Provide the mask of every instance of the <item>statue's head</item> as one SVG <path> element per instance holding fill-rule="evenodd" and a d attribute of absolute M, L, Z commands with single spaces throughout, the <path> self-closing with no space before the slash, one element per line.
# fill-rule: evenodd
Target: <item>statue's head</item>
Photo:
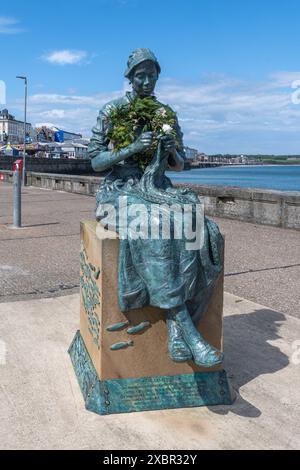
<path fill-rule="evenodd" d="M 132 85 L 134 91 L 137 95 L 142 96 L 150 96 L 154 91 L 155 87 L 159 74 L 161 70 L 157 59 L 152 51 L 144 48 L 140 48 L 133 51 L 128 60 L 127 65 L 127 69 L 125 73 L 125 77 L 128 78 Z"/>

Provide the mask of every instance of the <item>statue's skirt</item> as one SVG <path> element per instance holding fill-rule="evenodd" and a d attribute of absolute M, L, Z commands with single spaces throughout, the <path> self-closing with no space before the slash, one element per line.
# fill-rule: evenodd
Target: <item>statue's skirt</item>
<path fill-rule="evenodd" d="M 175 308 L 185 303 L 196 324 L 200 319 L 207 305 L 217 279 L 223 267 L 223 238 L 216 224 L 204 216 L 204 203 L 193 191 L 183 196 L 181 189 L 173 187 L 169 178 L 163 176 L 158 193 L 151 187 L 144 192 L 140 190 L 140 176 L 130 175 L 115 178 L 113 174 L 104 180 L 97 193 L 96 218 L 104 226 L 119 233 L 120 240 L 118 294 L 120 309 L 124 312 L 149 305 L 166 309 Z M 162 204 L 158 204 L 162 196 Z"/>

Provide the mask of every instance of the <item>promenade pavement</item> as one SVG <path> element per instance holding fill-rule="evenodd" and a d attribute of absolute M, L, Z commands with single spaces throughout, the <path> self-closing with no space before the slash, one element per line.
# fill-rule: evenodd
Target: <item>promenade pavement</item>
<path fill-rule="evenodd" d="M 85 410 L 81 393 L 67 351 L 79 324 L 79 288 L 78 283 L 79 221 L 93 218 L 94 198 L 27 187 L 23 191 L 23 229 L 12 229 L 12 185 L 0 183 L 0 401 L 0 449 L 261 449 L 300 449 L 300 405 L 299 401 L 300 375 L 300 353 L 299 271 L 300 265 L 299 232 L 221 219 L 217 221 L 226 237 L 225 270 L 224 339 L 225 367 L 237 394 L 237 399 L 232 406 L 206 407 L 114 415 L 102 417 Z"/>
<path fill-rule="evenodd" d="M 23 190 L 23 228 L 18 230 L 10 228 L 12 221 L 12 185 L 0 181 L 0 302 L 12 301 L 64 295 L 79 292 L 79 221 L 94 218 L 95 198 L 74 194 L 28 187 Z M 257 225 L 225 219 L 216 219 L 226 238 L 225 265 L 225 291 L 267 306 L 272 309 L 300 318 L 300 231 Z"/>
<path fill-rule="evenodd" d="M 300 402 L 299 398 L 300 380 L 300 354 L 293 347 L 300 338 L 300 320 L 229 294 L 225 294 L 224 343 L 225 359 L 224 366 L 237 393 L 237 399 L 232 406 L 204 407 L 102 416 L 86 411 L 82 397 L 67 350 L 79 325 L 79 294 L 51 298 L 4 303 L 0 304 L 0 341 L 1 351 L 0 372 L 1 376 L 0 395 L 0 449 L 157 449 L 300 449 Z"/>

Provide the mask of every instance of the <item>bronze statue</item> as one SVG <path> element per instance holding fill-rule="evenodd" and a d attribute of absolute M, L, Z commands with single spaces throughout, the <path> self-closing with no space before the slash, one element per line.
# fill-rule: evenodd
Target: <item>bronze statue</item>
<path fill-rule="evenodd" d="M 178 362 L 192 360 L 199 366 L 210 367 L 223 362 L 223 353 L 208 343 L 199 333 L 196 326 L 203 316 L 222 266 L 223 239 L 216 224 L 203 216 L 203 206 L 196 193 L 186 188 L 175 188 L 165 174 L 166 170 L 181 171 L 184 166 L 185 155 L 180 127 L 176 115 L 170 107 L 159 102 L 153 94 L 161 68 L 155 56 L 149 49 L 137 49 L 129 57 L 125 75 L 132 84 L 132 91 L 121 98 L 110 102 L 100 111 L 88 150 L 95 171 L 110 170 L 97 192 L 96 219 L 105 226 L 108 220 L 120 236 L 119 270 L 118 289 L 120 309 L 124 312 L 149 305 L 165 309 L 169 340 L 169 354 L 172 360 Z M 143 236 L 137 237 L 124 236 L 124 225 L 128 228 L 133 222 L 133 216 L 128 213 L 125 222 L 120 207 L 121 198 L 131 208 L 138 205 L 145 208 L 144 215 L 150 214 L 156 204 L 171 220 L 170 236 L 166 238 L 145 237 L 145 226 L 139 228 Z M 185 227 L 194 233 L 192 229 L 202 213 L 201 223 L 202 241 L 196 249 L 187 249 L 187 238 L 175 236 L 180 216 L 187 206 L 190 212 L 190 220 L 185 219 Z M 114 222 L 104 213 L 110 205 L 117 216 Z M 163 223 L 157 212 L 155 218 L 156 228 L 161 229 Z M 159 127 L 164 118 L 167 122 Z M 147 225 L 144 217 L 142 224 Z"/>

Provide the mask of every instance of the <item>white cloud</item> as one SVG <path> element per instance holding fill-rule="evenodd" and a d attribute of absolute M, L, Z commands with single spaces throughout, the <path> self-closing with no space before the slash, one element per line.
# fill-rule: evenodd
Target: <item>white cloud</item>
<path fill-rule="evenodd" d="M 90 96 L 78 95 L 44 94 L 35 94 L 30 97 L 30 102 L 34 105 L 47 105 L 51 104 L 74 105 L 89 105 L 94 107 L 98 107 L 104 105 L 108 101 L 122 95 L 121 90 L 116 92 L 106 93 L 102 93 Z"/>
<path fill-rule="evenodd" d="M 294 80 L 299 76 L 298 72 L 280 72 L 269 77 L 263 82 L 237 80 L 234 78 L 215 75 L 207 76 L 196 83 L 183 83 L 170 79 L 163 79 L 158 83 L 157 96 L 162 102 L 170 104 L 177 112 L 184 135 L 185 143 L 208 153 L 230 152 L 239 153 L 300 153 L 300 105 L 293 104 L 292 95 L 295 91 L 291 86 L 290 79 Z M 36 94 L 29 97 L 29 115 L 32 123 L 50 121 L 66 129 L 80 132 L 87 136 L 91 136 L 91 129 L 95 124 L 98 111 L 105 103 L 124 94 L 125 84 L 122 89 L 108 93 L 100 93 L 92 95 L 66 94 Z M 16 114 L 22 114 L 22 101 L 15 103 Z"/>
<path fill-rule="evenodd" d="M 270 86 L 273 87 L 286 87 L 290 88 L 293 82 L 299 80 L 300 80 L 300 71 L 280 71 L 282 72 L 277 72 L 270 75 L 271 81 Z"/>
<path fill-rule="evenodd" d="M 52 110 L 45 111 L 40 113 L 40 116 L 46 119 L 61 119 L 65 118 L 66 114 L 66 111 L 63 109 L 50 109 Z"/>
<path fill-rule="evenodd" d="M 43 59 L 50 63 L 50 64 L 59 65 L 69 65 L 80 64 L 84 62 L 87 58 L 88 55 L 86 51 L 75 50 L 71 50 L 65 49 L 66 50 L 61 50 L 53 51 L 43 56 Z"/>
<path fill-rule="evenodd" d="M 195 84 L 184 84 L 176 83 L 170 79 L 162 81 L 159 87 L 159 97 L 178 110 L 178 116 L 188 144 L 199 148 L 209 153 L 224 152 L 249 153 L 253 152 L 282 153 L 300 153 L 300 106 L 295 106 L 292 102 L 292 95 L 294 91 L 291 87 L 293 81 L 300 73 L 287 73 L 274 74 L 263 82 L 238 81 L 230 78 L 213 76 L 210 83 L 200 81 Z"/>
<path fill-rule="evenodd" d="M 122 89 L 111 93 L 101 93 L 90 96 L 80 95 L 42 94 L 36 94 L 29 96 L 28 105 L 28 113 L 30 121 L 35 125 L 38 123 L 51 122 L 53 126 L 58 126 L 64 129 L 79 132 L 86 136 L 90 136 L 91 132 L 91 128 L 95 125 L 98 112 L 105 103 L 123 95 Z M 14 109 L 12 109 L 17 115 L 22 113 L 22 109 L 23 103 L 21 99 L 14 103 Z"/>
<path fill-rule="evenodd" d="M 17 18 L 0 16 L 0 34 L 17 34 L 25 31 L 24 30 L 18 26 L 20 22 L 16 19 Z"/>

